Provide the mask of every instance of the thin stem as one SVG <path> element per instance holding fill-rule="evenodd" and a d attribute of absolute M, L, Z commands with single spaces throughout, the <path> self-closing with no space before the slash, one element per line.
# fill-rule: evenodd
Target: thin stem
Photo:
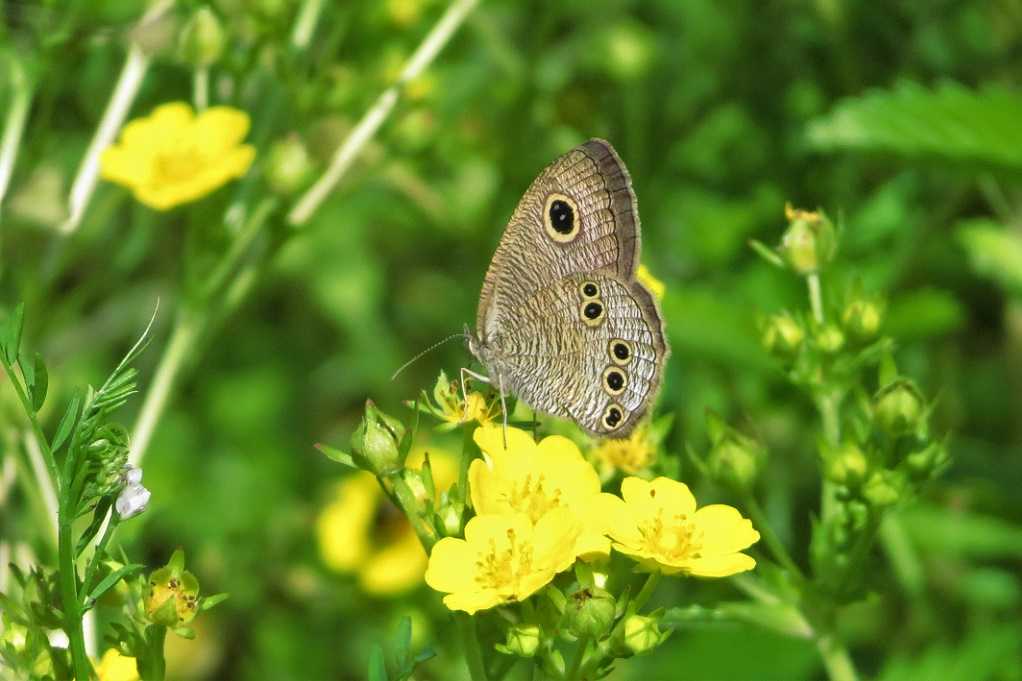
<path fill-rule="evenodd" d="M 485 667 L 476 629 L 476 622 L 469 614 L 460 612 L 455 614 L 455 618 L 463 648 L 463 652 L 470 677 L 472 681 L 488 681 L 488 676 Z"/>
<path fill-rule="evenodd" d="M 630 612 L 634 614 L 646 604 L 653 594 L 660 580 L 661 575 L 659 571 L 655 571 L 650 573 L 639 592 L 632 600 L 628 607 Z"/>
<path fill-rule="evenodd" d="M 209 107 L 209 66 L 197 66 L 193 74 L 193 101 L 196 111 L 202 111 Z"/>
<path fill-rule="evenodd" d="M 329 167 L 316 183 L 299 199 L 288 215 L 287 222 L 297 227 L 305 224 L 342 179 L 354 161 L 392 112 L 399 98 L 402 88 L 421 73 L 437 56 L 476 5 L 479 0 L 455 0 L 419 46 L 403 68 L 396 83 L 383 92 L 336 151 Z"/>
<path fill-rule="evenodd" d="M 324 5 L 324 0 L 305 0 L 297 15 L 291 38 L 292 46 L 300 50 L 306 49 L 310 43 Z"/>
<path fill-rule="evenodd" d="M 132 435 L 129 464 L 140 467 L 156 426 L 164 411 L 177 377 L 188 354 L 199 337 L 205 321 L 205 315 L 183 311 L 178 316 L 169 341 L 159 362 L 153 379 L 148 389 Z"/>
<path fill-rule="evenodd" d="M 587 651 L 590 639 L 588 636 L 581 636 L 578 641 L 566 673 L 565 678 L 569 681 L 578 681 L 583 660 Z"/>
<path fill-rule="evenodd" d="M 823 635 L 816 639 L 817 647 L 825 666 L 829 678 L 833 681 L 857 681 L 858 675 L 847 649 L 835 635 Z"/>
<path fill-rule="evenodd" d="M 103 533 L 98 543 L 87 567 L 83 581 L 82 593 L 86 594 L 90 593 L 94 585 L 92 583 L 98 568 L 101 563 L 107 547 L 119 523 L 120 519 L 118 514 L 113 509 L 109 509 Z"/>
<path fill-rule="evenodd" d="M 48 471 L 45 462 L 45 458 L 39 445 L 38 436 L 26 431 L 24 438 L 25 449 L 35 478 L 38 482 L 38 488 L 40 496 L 46 510 L 47 522 L 47 527 L 51 530 L 49 538 L 51 542 L 55 542 L 57 537 L 58 500 L 52 476 L 53 470 Z"/>
<path fill-rule="evenodd" d="M 828 446 L 833 449 L 837 448 L 841 442 L 840 405 L 843 396 L 837 391 L 830 391 L 818 396 L 816 400 L 817 406 L 821 419 L 824 438 Z M 832 517 L 837 509 L 837 489 L 834 483 L 824 477 L 822 481 L 821 498 L 821 514 L 824 521 Z"/>
<path fill-rule="evenodd" d="M 47 439 L 43 433 L 31 403 L 12 367 L 4 361 L 0 361 L 4 371 L 8 378 L 18 397 L 24 412 L 30 423 L 35 440 L 42 454 L 54 488 L 59 493 L 62 488 L 62 483 L 55 460 Z M 39 484 L 44 484 L 42 477 Z"/>
<path fill-rule="evenodd" d="M 744 504 L 754 523 L 775 560 L 791 573 L 804 580 L 804 575 L 791 556 L 784 544 L 776 534 L 768 521 L 764 511 L 753 494 L 744 492 Z"/>
<path fill-rule="evenodd" d="M 60 511 L 58 538 L 59 566 L 59 582 L 62 605 L 64 613 L 64 629 L 68 637 L 75 677 L 78 681 L 85 681 L 91 678 L 91 666 L 86 652 L 78 592 L 77 573 L 74 558 L 74 550 L 72 534 L 72 525 L 74 510 L 62 503 Z"/>
<path fill-rule="evenodd" d="M 379 478 L 381 485 L 388 494 L 397 500 L 398 504 L 412 525 L 425 551 L 429 553 L 434 545 L 439 539 L 434 530 L 425 520 L 414 494 L 401 473 Z"/>
<path fill-rule="evenodd" d="M 813 273 L 808 275 L 806 279 L 807 283 L 811 307 L 814 319 L 817 323 L 822 325 L 825 320 L 822 302 L 821 285 L 818 273 Z"/>
<path fill-rule="evenodd" d="M 0 142 L 0 202 L 1 204 L 9 185 L 32 99 L 32 84 L 21 62 L 15 56 L 11 61 L 11 73 L 12 95 L 10 100 L 4 125 L 3 136 Z"/>

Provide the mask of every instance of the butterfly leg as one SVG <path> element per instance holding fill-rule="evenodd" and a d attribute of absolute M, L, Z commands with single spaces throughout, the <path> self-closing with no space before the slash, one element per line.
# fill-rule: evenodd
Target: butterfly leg
<path fill-rule="evenodd" d="M 492 380 L 488 377 L 472 371 L 468 368 L 462 367 L 460 370 L 460 381 L 464 407 L 462 422 L 467 422 L 468 418 L 468 399 L 466 385 L 466 376 L 474 378 L 482 382 L 490 384 Z"/>
<path fill-rule="evenodd" d="M 505 398 L 505 393 L 503 381 L 503 376 L 498 372 L 497 376 L 498 380 L 498 386 L 500 397 L 503 420 L 503 442 L 505 451 L 508 451 L 508 416 Z"/>

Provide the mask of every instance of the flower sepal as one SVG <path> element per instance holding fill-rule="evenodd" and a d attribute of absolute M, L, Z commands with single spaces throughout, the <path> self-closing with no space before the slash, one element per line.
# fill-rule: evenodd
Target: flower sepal
<path fill-rule="evenodd" d="M 396 474 L 403 468 L 405 459 L 410 448 L 410 437 L 406 438 L 406 427 L 396 418 L 388 415 L 376 407 L 372 400 L 367 400 L 363 419 L 351 438 L 352 459 L 358 467 L 382 477 Z"/>

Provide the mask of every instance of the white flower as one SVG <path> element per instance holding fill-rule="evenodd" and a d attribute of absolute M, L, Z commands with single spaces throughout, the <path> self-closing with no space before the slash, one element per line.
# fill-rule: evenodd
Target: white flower
<path fill-rule="evenodd" d="M 141 485 L 142 469 L 127 464 L 122 473 L 122 478 L 124 486 L 115 503 L 115 509 L 123 520 L 139 514 L 144 511 L 151 497 L 151 492 Z"/>

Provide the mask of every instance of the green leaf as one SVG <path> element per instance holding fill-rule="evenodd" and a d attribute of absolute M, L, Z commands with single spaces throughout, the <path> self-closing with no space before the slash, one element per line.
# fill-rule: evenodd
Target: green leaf
<path fill-rule="evenodd" d="M 1022 527 L 1000 518 L 932 506 L 920 506 L 901 511 L 900 516 L 912 542 L 928 552 L 984 559 L 1022 559 Z M 934 532 L 932 528 L 939 528 L 940 532 Z"/>
<path fill-rule="evenodd" d="M 38 353 L 34 354 L 34 364 L 35 384 L 32 391 L 32 401 L 33 409 L 37 412 L 41 409 L 45 401 L 48 389 L 48 372 L 42 356 Z"/>
<path fill-rule="evenodd" d="M 139 564 L 128 564 L 109 574 L 102 580 L 97 585 L 90 593 L 87 600 L 87 606 L 89 606 L 97 600 L 107 591 L 122 579 L 137 573 L 143 569 L 145 565 Z"/>
<path fill-rule="evenodd" d="M 24 302 L 17 304 L 7 321 L 2 339 L 3 346 L 2 347 L 5 363 L 9 366 L 13 365 L 17 359 L 19 352 L 24 320 Z"/>
<path fill-rule="evenodd" d="M 883 681 L 914 681 L 918 679 L 940 679 L 944 681 L 979 681 L 1004 678 L 1005 661 L 1018 660 L 1022 650 L 1022 631 L 1016 625 L 1003 625 L 998 626 L 990 625 L 975 630 L 956 648 L 944 642 L 933 643 L 920 655 L 910 659 L 902 655 L 895 656 L 888 662 L 878 680 Z"/>
<path fill-rule="evenodd" d="M 81 396 L 76 393 L 73 397 L 59 423 L 51 444 L 52 452 L 57 453 L 72 431 L 78 416 L 78 411 L 81 400 Z"/>
<path fill-rule="evenodd" d="M 369 662 L 368 677 L 369 681 L 389 681 L 386 670 L 383 650 L 381 646 L 377 644 L 373 648 L 371 652 Z"/>
<path fill-rule="evenodd" d="M 890 90 L 880 90 L 842 101 L 829 113 L 811 122 L 806 130 L 809 143 L 819 149 L 846 149 L 896 154 L 902 156 L 931 158 L 948 161 L 975 163 L 1004 168 L 1022 169 L 1022 94 L 994 85 L 975 91 L 952 82 L 945 82 L 932 89 L 903 81 Z"/>
<path fill-rule="evenodd" d="M 319 451 L 330 459 L 334 461 L 353 468 L 358 468 L 352 456 L 345 452 L 322 443 L 318 443 L 313 446 Z"/>
<path fill-rule="evenodd" d="M 398 662 L 398 666 L 404 666 L 404 663 L 409 657 L 412 635 L 412 626 L 410 617 L 404 616 L 400 620 L 393 639 L 393 655 Z"/>
<path fill-rule="evenodd" d="M 99 501 L 94 510 L 92 519 L 89 525 L 80 537 L 76 547 L 75 554 L 76 559 L 82 553 L 101 528 L 111 505 L 111 501 L 109 497 L 105 497 Z M 101 559 L 97 554 L 92 560 Z"/>
<path fill-rule="evenodd" d="M 966 318 L 965 310 L 960 302 L 950 293 L 940 289 L 925 288 L 903 293 L 893 300 L 889 306 L 884 326 L 886 333 L 900 342 L 924 339 L 947 334 L 959 328 Z"/>
<path fill-rule="evenodd" d="M 1022 297 L 1022 236 L 988 220 L 973 220 L 961 223 L 956 232 L 956 237 L 965 250 L 972 268 L 979 275 L 990 279 L 1013 295 Z"/>
<path fill-rule="evenodd" d="M 201 601 L 200 610 L 205 611 L 209 610 L 229 598 L 229 593 L 218 593 L 202 598 Z"/>

